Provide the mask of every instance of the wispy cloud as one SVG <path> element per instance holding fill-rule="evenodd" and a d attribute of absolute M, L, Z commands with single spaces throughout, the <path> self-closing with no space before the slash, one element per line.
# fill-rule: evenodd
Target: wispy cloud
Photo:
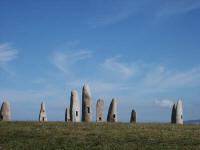
<path fill-rule="evenodd" d="M 3 43 L 5 44 L 0 44 L 0 66 L 5 64 L 11 61 L 15 58 L 16 58 L 17 54 L 17 50 L 11 47 L 11 45 L 7 43 Z"/>
<path fill-rule="evenodd" d="M 154 102 L 155 104 L 161 107 L 167 108 L 171 108 L 173 106 L 174 102 L 168 99 L 161 100 L 157 99 L 155 99 Z"/>
<path fill-rule="evenodd" d="M 171 89 L 180 88 L 185 88 L 192 87 L 200 85 L 200 67 L 195 67 L 188 70 L 182 71 L 173 71 L 169 69 L 165 69 L 165 67 L 161 66 L 156 66 L 158 67 L 153 67 L 151 71 L 147 72 L 141 84 L 141 85 L 147 89 L 153 89 L 148 91 L 161 92 L 166 91 Z"/>
<path fill-rule="evenodd" d="M 53 64 L 61 71 L 65 73 L 67 72 L 68 66 L 67 68 L 68 63 L 67 62 L 67 58 L 66 54 L 65 54 L 61 52 L 56 52 L 54 55 L 53 60 Z"/>
<path fill-rule="evenodd" d="M 106 59 L 103 64 L 104 65 L 102 65 L 105 70 L 108 71 L 114 75 L 112 76 L 117 76 L 121 78 L 122 79 L 128 79 L 133 76 L 133 75 L 137 73 L 138 69 L 138 66 L 134 64 L 125 62 L 122 62 L 119 60 L 120 56 L 114 56 L 114 57 Z"/>
<path fill-rule="evenodd" d="M 118 0 L 114 0 L 116 1 L 110 0 L 102 0 L 100 1 L 91 1 L 91 2 L 95 7 L 96 9 L 94 14 L 96 14 L 94 18 L 90 18 L 89 24 L 93 27 L 105 26 L 107 25 L 116 23 L 124 20 L 138 11 L 141 6 L 143 6 L 144 2 L 145 1 L 127 0 L 122 0 L 124 1 Z"/>
<path fill-rule="evenodd" d="M 177 70 L 179 69 L 174 70 L 169 67 L 163 65 L 132 62 L 124 62 L 120 61 L 120 56 L 116 56 L 111 58 L 105 59 L 103 64 L 99 64 L 103 69 L 103 74 L 101 74 L 101 78 L 97 78 L 99 73 L 98 70 L 87 70 L 94 72 L 97 76 L 92 79 L 89 75 L 87 79 L 84 79 L 78 76 L 74 78 L 74 80 L 67 83 L 74 87 L 81 87 L 84 83 L 88 83 L 92 86 L 95 91 L 99 92 L 118 91 L 123 90 L 130 91 L 134 92 L 137 96 L 167 92 L 171 91 L 175 89 L 181 89 L 199 86 L 200 84 L 200 67 L 196 66 L 187 70 Z"/>
<path fill-rule="evenodd" d="M 70 73 L 70 68 L 74 66 L 73 65 L 82 60 L 88 59 L 88 58 L 92 57 L 93 52 L 91 50 L 85 49 L 80 49 L 72 48 L 73 46 L 77 44 L 77 42 L 72 42 L 72 43 L 65 45 L 65 47 L 60 50 L 56 50 L 53 55 L 51 62 L 62 72 L 67 74 Z"/>
<path fill-rule="evenodd" d="M 168 66 L 168 67 L 163 65 L 155 64 L 144 63 L 130 62 L 121 62 L 119 61 L 119 57 L 115 57 L 107 59 L 103 62 L 103 66 L 105 70 L 104 72 L 110 72 L 108 73 L 112 75 L 112 78 L 118 79 L 111 82 L 115 83 L 117 81 L 117 83 L 119 83 L 125 87 L 128 87 L 127 90 L 134 91 L 139 95 L 144 95 L 167 92 L 171 91 L 175 89 L 181 89 L 195 87 L 200 85 L 200 67 L 196 66 L 186 70 L 172 69 Z"/>
<path fill-rule="evenodd" d="M 185 14 L 195 10 L 200 9 L 200 1 L 198 0 L 169 0 L 165 1 L 153 0 L 155 1 L 147 0 L 139 0 L 141 1 L 133 0 L 114 0 L 116 1 L 110 0 L 103 0 L 99 1 L 91 1 L 93 7 L 95 7 L 95 11 L 92 14 L 93 17 L 90 17 L 88 23 L 91 26 L 95 28 L 98 27 L 105 26 L 121 22 L 131 17 L 135 17 L 138 15 L 142 14 L 150 16 L 153 18 L 159 19 L 163 17 L 170 17 L 176 15 Z"/>
<path fill-rule="evenodd" d="M 163 7 L 161 7 L 157 14 L 158 17 L 168 16 L 167 17 L 175 15 L 184 14 L 190 12 L 194 10 L 200 9 L 200 1 L 198 0 L 182 0 L 178 1 L 171 0 L 167 1 L 165 2 L 167 3 L 164 3 Z"/>

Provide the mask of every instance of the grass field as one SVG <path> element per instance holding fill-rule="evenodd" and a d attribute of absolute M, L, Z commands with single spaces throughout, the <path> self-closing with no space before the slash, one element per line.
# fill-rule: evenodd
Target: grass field
<path fill-rule="evenodd" d="M 75 123 L 53 122 L 40 123 L 38 122 L 0 122 L 0 150 L 48 150 L 81 150 L 83 149 L 88 150 L 92 149 L 97 150 L 131 150 L 136 149 L 145 150 L 159 150 L 164 149 L 173 150 L 177 149 L 182 150 L 195 150 L 200 149 L 200 125 L 182 125 L 160 124 L 139 124 L 117 123 Z"/>

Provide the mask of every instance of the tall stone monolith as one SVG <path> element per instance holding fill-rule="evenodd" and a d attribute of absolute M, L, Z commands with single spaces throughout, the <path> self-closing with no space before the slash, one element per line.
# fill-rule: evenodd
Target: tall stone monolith
<path fill-rule="evenodd" d="M 70 109 L 68 108 L 66 108 L 65 115 L 65 122 L 70 122 L 71 121 L 70 118 Z"/>
<path fill-rule="evenodd" d="M 11 112 L 9 103 L 6 101 L 5 103 L 4 101 L 1 107 L 0 116 L 0 121 L 10 121 L 11 119 Z"/>
<path fill-rule="evenodd" d="M 137 123 L 138 122 L 137 113 L 135 110 L 132 110 L 130 120 L 131 123 Z"/>
<path fill-rule="evenodd" d="M 177 106 L 177 104 L 174 104 L 172 108 L 171 121 L 171 123 L 176 123 L 176 114 L 177 110 L 176 112 Z"/>
<path fill-rule="evenodd" d="M 82 93 L 82 121 L 89 122 L 93 121 L 92 120 L 92 99 L 90 89 L 88 84 L 86 84 L 83 86 Z"/>
<path fill-rule="evenodd" d="M 96 106 L 96 122 L 104 122 L 104 118 L 103 114 L 104 108 L 104 101 L 102 99 L 98 99 Z"/>
<path fill-rule="evenodd" d="M 74 90 L 71 92 L 70 105 L 70 120 L 73 122 L 80 122 L 80 108 L 79 99 L 78 92 Z"/>
<path fill-rule="evenodd" d="M 183 124 L 183 113 L 182 102 L 180 99 L 177 104 L 176 115 L 176 124 Z"/>
<path fill-rule="evenodd" d="M 42 101 L 41 106 L 39 117 L 39 121 L 42 122 L 46 122 L 47 120 L 47 114 L 45 108 L 45 103 L 43 102 Z"/>
<path fill-rule="evenodd" d="M 107 117 L 107 121 L 110 122 L 117 122 L 118 121 L 117 114 L 117 103 L 116 98 L 113 98 L 110 105 Z"/>

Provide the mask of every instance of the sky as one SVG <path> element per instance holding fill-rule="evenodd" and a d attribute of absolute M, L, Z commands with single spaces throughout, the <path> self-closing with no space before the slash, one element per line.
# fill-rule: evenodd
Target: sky
<path fill-rule="evenodd" d="M 12 120 L 38 120 L 41 102 L 44 101 L 46 105 L 47 116 L 49 121 L 64 121 L 65 110 L 70 104 L 70 94 L 72 90 L 77 90 L 79 94 L 80 105 L 82 100 L 82 88 L 85 83 L 89 84 L 92 93 L 93 121 L 95 121 L 96 109 L 96 103 L 99 97 L 104 100 L 104 119 L 106 120 L 108 109 L 113 96 L 117 99 L 118 117 L 119 122 L 129 122 L 132 109 L 137 110 L 139 122 L 170 122 L 172 105 L 181 99 L 183 103 L 183 119 L 187 120 L 200 119 L 200 38 L 200 0 L 194 0 L 99 0 L 78 0 L 74 1 L 70 0 L 0 0 L 0 104 L 4 101 L 8 101 L 11 106 L 11 116 Z"/>

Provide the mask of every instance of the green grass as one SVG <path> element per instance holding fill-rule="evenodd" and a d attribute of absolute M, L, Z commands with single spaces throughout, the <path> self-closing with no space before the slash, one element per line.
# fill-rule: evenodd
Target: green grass
<path fill-rule="evenodd" d="M 182 150 L 195 150 L 200 149 L 200 125 L 182 125 L 160 124 L 140 124 L 118 123 L 75 123 L 53 122 L 40 123 L 38 122 L 0 122 L 0 150 L 5 150 L 9 149 L 16 150 L 83 150 L 81 149 L 90 150 L 131 150 L 135 149 L 144 150 L 162 150 L 164 149 L 173 150 L 177 149 Z"/>

